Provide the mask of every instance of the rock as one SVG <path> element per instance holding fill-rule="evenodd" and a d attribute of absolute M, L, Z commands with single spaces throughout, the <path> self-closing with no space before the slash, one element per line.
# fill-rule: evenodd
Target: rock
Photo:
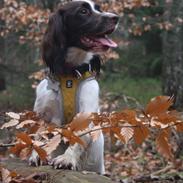
<path fill-rule="evenodd" d="M 41 176 L 44 183 L 48 182 L 57 183 L 115 183 L 108 178 L 104 176 L 102 176 L 92 172 L 84 172 L 86 171 L 80 172 L 68 170 L 60 170 L 54 169 L 50 166 L 46 165 L 48 166 L 33 167 L 29 166 L 27 162 L 16 159 L 9 158 L 8 160 L 0 161 L 0 164 L 4 166 L 3 167 L 7 168 L 8 170 L 15 171 L 19 174 L 25 177 L 30 176 L 35 178 L 36 180 L 36 176 L 38 176 L 40 180 Z"/>

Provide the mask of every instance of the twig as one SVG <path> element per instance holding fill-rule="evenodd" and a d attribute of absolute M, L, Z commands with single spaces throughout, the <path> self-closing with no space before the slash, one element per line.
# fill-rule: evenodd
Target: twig
<path fill-rule="evenodd" d="M 155 172 L 151 173 L 151 176 L 157 176 L 163 174 L 167 172 L 173 168 L 174 168 L 173 164 L 169 165 L 162 169 Z"/>
<path fill-rule="evenodd" d="M 16 145 L 16 143 L 5 144 L 1 143 L 0 142 L 0 147 L 11 147 Z"/>
<path fill-rule="evenodd" d="M 114 128 L 117 127 L 122 128 L 126 128 L 124 127 L 128 128 L 141 127 L 138 125 L 133 125 L 135 126 L 130 125 L 132 126 L 128 125 L 130 126 L 126 125 L 125 126 L 123 125 L 121 126 L 108 126 L 97 128 L 92 130 L 88 130 L 88 131 L 83 133 L 78 136 L 81 137 L 89 133 L 104 129 Z"/>

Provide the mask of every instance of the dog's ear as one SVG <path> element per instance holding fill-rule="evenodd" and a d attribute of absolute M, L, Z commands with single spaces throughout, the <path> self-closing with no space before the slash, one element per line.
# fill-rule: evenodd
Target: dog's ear
<path fill-rule="evenodd" d="M 42 56 L 43 60 L 49 68 L 51 72 L 55 74 L 59 74 L 63 72 L 63 67 L 65 63 L 66 51 L 67 53 L 66 46 L 66 28 L 64 25 L 64 19 L 63 10 L 60 9 L 55 13 L 50 16 L 49 20 L 48 27 L 45 34 L 43 38 L 42 49 Z"/>

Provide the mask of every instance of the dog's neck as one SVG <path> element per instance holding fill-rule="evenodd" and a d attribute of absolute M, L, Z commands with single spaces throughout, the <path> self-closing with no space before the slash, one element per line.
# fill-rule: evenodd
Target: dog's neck
<path fill-rule="evenodd" d="M 66 63 L 70 64 L 74 66 L 78 66 L 84 63 L 90 63 L 90 61 L 93 57 L 94 54 L 91 52 L 87 52 L 79 48 L 74 47 L 70 47 L 67 52 L 66 61 Z"/>

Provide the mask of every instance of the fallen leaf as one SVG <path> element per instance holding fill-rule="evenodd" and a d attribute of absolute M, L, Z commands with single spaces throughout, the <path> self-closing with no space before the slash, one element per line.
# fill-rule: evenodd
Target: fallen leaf
<path fill-rule="evenodd" d="M 26 144 L 19 143 L 17 144 L 13 147 L 10 148 L 10 152 L 16 155 L 17 156 L 19 156 L 20 152 L 21 154 L 22 149 L 26 148 L 27 147 L 29 146 Z"/>
<path fill-rule="evenodd" d="M 38 146 L 34 145 L 33 146 L 33 147 L 38 154 L 40 158 L 42 161 L 46 160 L 47 156 L 47 155 L 46 151 Z"/>
<path fill-rule="evenodd" d="M 13 171 L 10 172 L 10 177 L 14 178 L 18 176 L 17 172 Z"/>
<path fill-rule="evenodd" d="M 74 132 L 78 131 L 83 130 L 88 127 L 91 121 L 89 119 L 91 115 L 91 113 L 78 113 L 73 119 L 71 123 L 70 122 L 70 127 L 71 131 L 76 131 Z"/>
<path fill-rule="evenodd" d="M 119 127 L 112 127 L 110 128 L 111 132 L 111 135 L 113 135 L 113 134 L 124 143 L 125 143 L 125 139 L 124 138 L 121 134 L 121 128 Z"/>
<path fill-rule="evenodd" d="M 37 121 L 30 120 L 26 120 L 24 121 L 23 121 L 15 127 L 17 128 L 15 129 L 19 129 L 22 128 L 26 125 L 31 124 L 35 124 L 36 122 Z"/>
<path fill-rule="evenodd" d="M 20 119 L 20 114 L 12 112 L 8 112 L 5 114 L 12 118 L 18 120 Z"/>
<path fill-rule="evenodd" d="M 31 127 L 29 127 L 28 132 L 29 134 L 33 134 L 37 133 L 38 129 L 39 131 L 40 125 L 38 124 L 36 124 Z"/>
<path fill-rule="evenodd" d="M 177 132 L 183 132 L 183 122 L 178 122 L 180 123 L 177 123 L 175 127 L 176 127 Z"/>
<path fill-rule="evenodd" d="M 158 96 L 154 98 L 147 104 L 145 111 L 145 113 L 153 116 L 154 115 L 159 114 L 163 112 L 166 112 L 170 107 L 173 103 L 173 97 L 165 96 Z"/>
<path fill-rule="evenodd" d="M 29 136 L 29 135 L 23 132 L 19 132 L 21 133 L 17 133 L 16 136 L 16 137 L 20 139 L 25 143 L 28 145 L 32 145 L 32 140 Z"/>
<path fill-rule="evenodd" d="M 156 145 L 157 149 L 160 154 L 168 159 L 174 160 L 173 159 L 173 155 L 171 150 L 171 146 L 168 141 L 170 131 L 168 130 L 170 129 L 165 129 L 167 130 L 162 130 L 159 134 L 156 139 Z"/>
<path fill-rule="evenodd" d="M 121 134 L 124 138 L 126 144 L 127 144 L 129 140 L 133 137 L 134 133 L 134 129 L 131 127 L 130 126 L 132 126 L 128 123 L 124 123 L 124 126 L 128 126 L 130 127 L 122 127 L 121 130 Z"/>
<path fill-rule="evenodd" d="M 16 126 L 19 122 L 19 120 L 15 119 L 11 119 L 10 121 L 2 125 L 2 127 L 0 129 L 8 128 L 11 127 Z"/>
<path fill-rule="evenodd" d="M 21 150 L 21 153 L 20 151 L 19 156 L 21 160 L 25 160 L 29 157 L 32 152 L 33 149 L 29 146 L 30 147 L 27 147 Z"/>
<path fill-rule="evenodd" d="M 137 127 L 134 128 L 134 139 L 137 144 L 141 144 L 147 137 L 149 134 L 149 129 L 147 127 L 140 123 L 138 123 Z"/>
<path fill-rule="evenodd" d="M 59 132 L 61 132 L 61 135 L 67 139 L 72 146 L 74 144 L 77 143 L 81 145 L 86 146 L 85 142 L 79 137 L 74 134 L 71 130 L 65 129 L 63 129 Z"/>
<path fill-rule="evenodd" d="M 2 182 L 5 183 L 10 183 L 10 182 L 12 179 L 10 175 L 10 171 L 8 169 L 2 168 L 1 168 Z"/>
<path fill-rule="evenodd" d="M 43 148 L 49 156 L 56 148 L 57 148 L 61 141 L 61 135 L 59 134 L 55 136 L 51 139 L 49 139 L 51 140 L 47 142 L 47 143 Z"/>

